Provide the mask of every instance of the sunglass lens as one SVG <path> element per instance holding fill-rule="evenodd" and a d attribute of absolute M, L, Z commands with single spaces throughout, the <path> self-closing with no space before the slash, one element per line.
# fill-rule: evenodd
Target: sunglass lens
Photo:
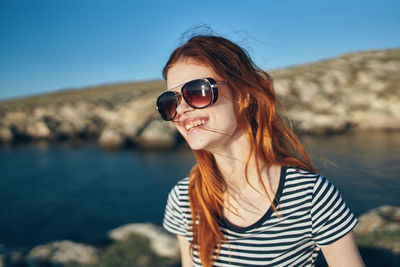
<path fill-rule="evenodd" d="M 211 102 L 212 95 L 211 94 L 211 89 L 210 85 L 207 81 L 203 80 L 195 80 L 186 84 L 182 89 L 182 93 L 184 97 L 185 101 L 193 107 L 198 108 L 202 108 L 208 106 Z"/>
<path fill-rule="evenodd" d="M 173 92 L 166 92 L 164 93 L 158 97 L 157 102 L 157 107 L 159 112 L 164 120 L 171 120 L 175 117 L 176 113 L 177 103 L 177 97 L 175 93 Z"/>

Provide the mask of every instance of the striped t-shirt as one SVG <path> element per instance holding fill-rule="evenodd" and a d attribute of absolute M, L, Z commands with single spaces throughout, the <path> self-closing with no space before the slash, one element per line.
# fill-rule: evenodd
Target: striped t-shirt
<path fill-rule="evenodd" d="M 219 222 L 220 228 L 228 242 L 222 245 L 219 257 L 214 261 L 214 266 L 314 266 L 319 248 L 332 243 L 348 233 L 354 228 L 357 222 L 356 218 L 346 205 L 337 189 L 324 177 L 318 174 L 308 171 L 291 167 L 282 167 L 280 181 L 274 201 L 277 205 L 278 216 L 271 208 L 255 223 L 247 227 L 237 227 L 225 220 Z M 169 195 L 163 223 L 164 228 L 173 234 L 185 236 L 191 243 L 192 234 L 189 226 L 192 222 L 188 194 L 189 178 L 185 178 L 177 183 Z M 201 266 L 201 262 L 198 257 L 197 251 L 194 251 L 192 257 L 194 266 Z"/>

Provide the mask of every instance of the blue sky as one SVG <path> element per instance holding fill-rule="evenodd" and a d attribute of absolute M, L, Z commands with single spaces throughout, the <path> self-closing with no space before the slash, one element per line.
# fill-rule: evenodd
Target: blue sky
<path fill-rule="evenodd" d="M 221 0 L 208 1 L 178 0 L 151 1 L 91 0 L 0 0 L 0 100 L 14 97 L 121 81 L 160 79 L 163 65 L 174 48 L 179 45 L 182 33 L 194 26 L 208 25 L 216 32 L 234 41 L 246 49 L 260 67 L 269 70 L 333 57 L 349 52 L 400 47 L 400 1 L 395 0 L 387 1 L 346 1 L 342 0 L 330 1 L 313 1 Z"/>

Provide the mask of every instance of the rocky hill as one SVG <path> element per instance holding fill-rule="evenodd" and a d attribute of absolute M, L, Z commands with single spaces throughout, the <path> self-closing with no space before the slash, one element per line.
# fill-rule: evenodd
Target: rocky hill
<path fill-rule="evenodd" d="M 400 48 L 391 50 L 375 51 L 348 54 L 337 58 L 277 71 L 272 73 L 275 80 L 275 85 L 277 93 L 281 98 L 284 105 L 287 109 L 291 118 L 295 123 L 297 129 L 302 132 L 317 133 L 335 133 L 350 130 L 366 130 L 377 129 L 396 130 L 400 129 Z"/>
<path fill-rule="evenodd" d="M 68 90 L 55 93 L 0 102 L 0 143 L 42 140 L 83 140 L 94 139 L 99 141 L 103 147 L 116 148 L 128 145 L 149 148 L 170 148 L 175 146 L 180 140 L 172 124 L 161 121 L 155 109 L 155 97 L 166 88 L 163 80 L 138 83 L 125 83 L 73 90 Z M 297 133 L 318 134 L 331 134 L 367 130 L 400 130 L 400 49 L 391 49 L 347 54 L 340 57 L 309 64 L 271 71 L 278 96 L 293 122 Z"/>

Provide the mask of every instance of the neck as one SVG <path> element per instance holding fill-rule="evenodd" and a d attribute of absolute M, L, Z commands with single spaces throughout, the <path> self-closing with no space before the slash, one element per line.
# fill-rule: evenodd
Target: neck
<path fill-rule="evenodd" d="M 232 142 L 228 144 L 218 151 L 210 151 L 214 157 L 218 167 L 226 182 L 228 187 L 228 190 L 241 191 L 252 187 L 258 190 L 264 191 L 260 185 L 257 170 L 254 152 L 250 157 L 247 172 L 248 181 L 246 181 L 246 165 L 250 150 L 250 143 L 247 136 L 245 134 L 241 134 L 236 138 L 232 139 Z M 261 162 L 259 162 L 259 166 L 262 177 L 261 177 L 264 182 L 265 186 L 269 187 L 269 180 L 265 170 L 268 166 Z"/>

